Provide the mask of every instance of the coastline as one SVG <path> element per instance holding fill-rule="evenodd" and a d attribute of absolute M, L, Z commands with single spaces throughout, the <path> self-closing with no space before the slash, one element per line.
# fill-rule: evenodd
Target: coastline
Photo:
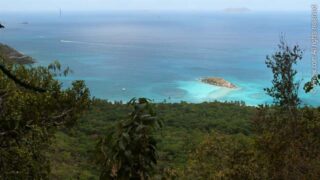
<path fill-rule="evenodd" d="M 22 53 L 13 48 L 8 45 L 0 43 L 0 54 L 4 59 L 5 60 L 12 63 L 21 64 L 31 64 L 35 63 L 35 62 L 32 57 L 25 55 Z"/>

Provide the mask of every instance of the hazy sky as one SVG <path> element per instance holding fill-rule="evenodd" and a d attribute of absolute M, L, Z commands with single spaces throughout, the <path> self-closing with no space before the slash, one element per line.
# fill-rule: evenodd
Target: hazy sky
<path fill-rule="evenodd" d="M 309 10 L 311 4 L 315 0 L 0 0 L 0 13 L 6 11 L 57 11 L 60 7 L 64 10 L 77 11 L 115 10 L 157 10 L 155 11 L 164 10 L 181 10 L 185 11 L 192 10 L 200 11 L 207 10 L 221 10 L 227 8 L 236 8 L 245 7 L 255 11 L 268 10 L 273 10 L 280 11 L 278 10 L 291 11 L 302 11 Z"/>

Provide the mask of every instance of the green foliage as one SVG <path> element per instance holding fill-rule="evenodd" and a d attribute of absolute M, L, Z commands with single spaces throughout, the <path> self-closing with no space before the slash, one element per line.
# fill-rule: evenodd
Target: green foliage
<path fill-rule="evenodd" d="M 144 98 L 139 98 L 138 100 L 132 99 L 128 104 L 134 108 L 133 112 L 130 114 L 128 119 L 119 123 L 115 132 L 111 132 L 110 135 L 100 141 L 97 147 L 102 156 L 98 158 L 98 163 L 102 165 L 102 170 L 101 179 L 149 179 L 151 171 L 154 169 L 154 165 L 157 164 L 157 157 L 156 150 L 157 142 L 153 135 L 153 131 L 161 127 L 161 123 L 148 100 Z"/>
<path fill-rule="evenodd" d="M 271 69 L 273 74 L 273 78 L 272 82 L 273 86 L 265 89 L 267 94 L 274 98 L 274 103 L 282 107 L 296 107 L 300 102 L 298 95 L 299 83 L 295 82 L 294 78 L 297 72 L 293 67 L 297 62 L 297 61 L 302 59 L 302 51 L 297 44 L 292 49 L 288 46 L 283 37 L 282 37 L 278 46 L 279 51 L 275 52 L 271 57 L 267 56 L 266 63 L 267 67 Z"/>
<path fill-rule="evenodd" d="M 207 135 L 211 131 L 215 130 L 225 134 L 232 135 L 240 133 L 250 136 L 252 132 L 249 121 L 251 117 L 255 114 L 255 107 L 244 106 L 237 102 L 228 103 L 214 102 L 201 103 L 197 104 L 183 102 L 171 104 L 161 103 L 153 104 L 157 110 L 157 114 L 163 119 L 163 126 L 160 131 L 155 131 L 154 137 L 157 141 L 157 150 L 159 158 L 157 164 L 154 177 L 159 179 L 163 178 L 168 179 L 177 175 L 187 164 L 190 153 L 194 151 Z M 53 170 L 52 171 L 52 176 L 58 179 L 63 179 L 66 177 L 70 179 L 76 179 L 79 177 L 85 179 L 93 178 L 98 179 L 100 170 L 92 163 L 92 159 L 94 143 L 99 136 L 107 136 L 116 127 L 120 119 L 126 119 L 128 113 L 131 113 L 131 106 L 117 102 L 113 103 L 103 100 L 97 99 L 93 101 L 89 111 L 79 120 L 78 125 L 72 132 L 59 132 L 49 154 L 52 161 Z"/>
<path fill-rule="evenodd" d="M 55 79 L 55 75 L 52 73 L 51 68 L 43 67 L 27 67 L 22 65 L 12 64 L 1 62 L 1 66 L 7 70 L 7 73 L 0 72 L 0 167 L 0 179 L 46 179 L 49 177 L 50 165 L 46 155 L 47 150 L 52 138 L 57 130 L 62 127 L 72 126 L 83 112 L 88 106 L 90 101 L 89 96 L 89 91 L 86 87 L 83 81 L 76 81 L 72 83 L 72 87 L 62 90 L 62 85 Z M 47 91 L 39 91 L 33 87 L 45 87 Z"/>
<path fill-rule="evenodd" d="M 320 74 L 318 75 L 317 75 L 313 77 L 312 77 L 311 81 L 307 82 L 304 86 L 304 89 L 306 93 L 308 93 L 316 87 L 314 86 L 320 85 Z"/>
<path fill-rule="evenodd" d="M 85 136 L 72 130 L 68 130 L 66 134 L 61 131 L 56 133 L 52 143 L 47 154 L 50 161 L 50 166 L 51 170 L 49 179 L 54 179 L 58 180 L 63 179 L 74 179 L 87 180 L 98 179 L 99 175 L 99 170 L 92 164 L 88 163 L 93 161 L 87 156 L 81 156 L 84 154 L 88 154 L 91 147 L 95 147 L 95 140 L 90 137 Z"/>
<path fill-rule="evenodd" d="M 253 122 L 253 126 L 256 131 L 256 146 L 260 157 L 259 161 L 262 162 L 262 170 L 267 173 L 269 179 L 319 179 L 320 175 L 320 139 L 318 133 L 320 129 L 320 118 L 319 109 L 310 108 L 306 107 L 298 110 L 295 114 L 295 118 L 292 117 L 290 113 L 286 113 L 278 107 L 273 107 L 261 106 L 258 110 L 258 112 Z"/>
<path fill-rule="evenodd" d="M 189 161 L 187 166 L 181 177 L 183 179 L 240 179 L 238 180 L 247 179 L 259 179 L 260 175 L 258 177 L 257 170 L 258 168 L 255 157 L 255 153 L 253 145 L 253 138 L 241 134 L 235 135 L 229 135 L 213 132 L 206 136 L 197 148 L 190 155 Z"/>
<path fill-rule="evenodd" d="M 257 109 L 257 113 L 252 122 L 253 128 L 255 131 L 257 152 L 259 156 L 260 167 L 266 174 L 266 179 L 320 179 L 320 174 L 319 157 L 320 151 L 320 139 L 316 132 L 319 131 L 320 123 L 319 114 L 319 110 L 306 107 L 304 108 L 299 107 L 300 100 L 297 93 L 300 84 L 294 82 L 297 71 L 293 69 L 293 65 L 296 64 L 297 60 L 302 58 L 301 50 L 296 45 L 292 50 L 282 39 L 279 46 L 280 51 L 274 54 L 272 59 L 267 58 L 266 64 L 272 71 L 274 75 L 273 83 L 273 87 L 266 90 L 269 95 L 274 98 L 275 105 L 267 106 L 260 105 Z"/>

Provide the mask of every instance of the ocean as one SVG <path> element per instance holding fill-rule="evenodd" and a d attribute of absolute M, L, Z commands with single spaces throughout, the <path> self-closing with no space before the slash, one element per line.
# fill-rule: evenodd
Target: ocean
<path fill-rule="evenodd" d="M 134 97 L 146 97 L 158 102 L 178 102 L 183 101 L 197 103 L 208 101 L 243 101 L 250 105 L 271 103 L 272 99 L 266 95 L 263 89 L 271 86 L 272 75 L 270 70 L 264 64 L 266 56 L 271 54 L 276 50 L 281 33 L 285 34 L 288 43 L 292 45 L 297 44 L 305 51 L 303 60 L 297 65 L 298 73 L 297 80 L 301 81 L 301 85 L 311 77 L 311 12 L 259 12 L 237 13 L 211 12 L 110 12 L 88 13 L 63 12 L 61 17 L 58 13 L 20 13 L 8 14 L 0 13 L 0 20 L 7 28 L 0 31 L 0 42 L 7 44 L 28 55 L 34 57 L 37 62 L 35 65 L 46 65 L 55 60 L 59 60 L 62 65 L 68 66 L 73 70 L 73 74 L 60 78 L 66 88 L 74 80 L 84 80 L 90 89 L 92 96 L 113 101 L 127 101 Z M 221 77 L 236 85 L 238 89 L 230 89 L 204 84 L 198 80 L 203 77 Z M 306 94 L 301 89 L 299 93 L 304 105 L 320 105 L 319 93 Z"/>

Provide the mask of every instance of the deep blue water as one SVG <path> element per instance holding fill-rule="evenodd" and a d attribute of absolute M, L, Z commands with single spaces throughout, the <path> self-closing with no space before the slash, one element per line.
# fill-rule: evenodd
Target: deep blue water
<path fill-rule="evenodd" d="M 289 13 L 236 13 L 232 14 L 224 13 L 177 13 L 123 12 L 87 14 L 83 13 L 78 14 L 64 13 L 61 18 L 58 14 L 0 14 L 0 21 L 6 25 L 6 29 L 0 31 L 0 42 L 8 44 L 22 52 L 35 58 L 38 64 L 45 65 L 57 59 L 64 65 L 73 69 L 74 73 L 68 77 L 62 79 L 66 87 L 72 80 L 79 79 L 85 80 L 91 91 L 93 96 L 110 100 L 121 100 L 126 101 L 134 97 L 147 97 L 159 102 L 165 99 L 170 102 L 184 101 L 193 102 L 198 102 L 218 100 L 244 100 L 247 104 L 255 105 L 272 101 L 269 97 L 265 95 L 263 88 L 271 86 L 272 75 L 264 63 L 265 57 L 276 50 L 280 34 L 284 32 L 289 44 L 299 44 L 305 51 L 304 59 L 298 64 L 299 73 L 297 79 L 309 80 L 311 73 L 310 41 L 311 25 L 311 16 L 309 12 Z M 237 90 L 231 90 L 201 83 L 197 79 L 209 76 L 222 77 L 238 86 Z M 320 98 L 318 93 L 306 95 L 301 90 L 300 94 L 305 104 L 320 105 Z M 29 24 L 22 24 L 25 20 Z"/>

